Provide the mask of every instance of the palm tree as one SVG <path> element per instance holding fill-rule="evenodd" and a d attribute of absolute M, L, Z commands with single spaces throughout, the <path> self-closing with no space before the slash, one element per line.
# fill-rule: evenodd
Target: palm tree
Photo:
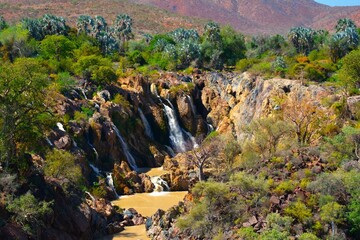
<path fill-rule="evenodd" d="M 356 29 L 356 25 L 355 24 L 351 19 L 347 18 L 341 18 L 343 19 L 339 19 L 337 23 L 336 27 L 335 27 L 337 32 L 344 31 L 348 28 L 352 28 Z"/>
<path fill-rule="evenodd" d="M 121 14 L 119 15 L 118 15 L 115 21 L 113 29 L 113 33 L 119 41 L 120 49 L 122 51 L 124 50 L 124 46 L 125 42 L 129 40 L 133 37 L 132 30 L 132 25 L 133 21 L 131 17 L 129 15 L 125 14 Z"/>
<path fill-rule="evenodd" d="M 90 16 L 86 15 L 82 15 L 80 16 L 79 16 L 77 21 L 76 23 L 78 34 L 85 33 L 83 34 L 90 35 L 92 33 L 94 26 L 94 21 Z"/>

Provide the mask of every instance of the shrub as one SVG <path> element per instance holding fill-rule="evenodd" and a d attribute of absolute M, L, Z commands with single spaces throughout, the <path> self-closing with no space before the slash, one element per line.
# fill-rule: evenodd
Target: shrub
<path fill-rule="evenodd" d="M 44 226 L 44 217 L 52 212 L 51 206 L 54 202 L 39 201 L 29 192 L 17 198 L 12 201 L 7 205 L 6 209 L 10 212 L 14 213 L 14 218 L 16 222 L 22 226 L 25 231 L 32 234 L 36 234 L 40 227 Z"/>
<path fill-rule="evenodd" d="M 254 231 L 253 227 L 242 227 L 244 228 L 240 228 L 237 233 L 240 238 L 244 240 L 251 240 L 256 239 L 258 238 L 258 234 Z"/>
<path fill-rule="evenodd" d="M 301 240 L 320 240 L 317 236 L 311 233 L 304 233 L 300 235 L 298 239 Z"/>
<path fill-rule="evenodd" d="M 83 178 L 81 168 L 76 162 L 75 156 L 68 152 L 62 150 L 54 149 L 46 155 L 46 161 L 44 171 L 47 176 L 51 176 L 57 178 L 63 177 L 66 178 L 74 183 L 79 185 L 83 183 Z"/>
<path fill-rule="evenodd" d="M 291 204 L 289 204 L 291 205 L 284 209 L 285 214 L 286 214 L 293 217 L 299 221 L 300 222 L 304 223 L 310 219 L 312 215 L 311 210 L 307 208 L 305 204 L 299 201 L 296 202 Z"/>
<path fill-rule="evenodd" d="M 114 103 L 122 106 L 126 108 L 130 107 L 130 103 L 120 94 L 117 94 L 113 97 L 115 98 L 111 101 Z"/>
<path fill-rule="evenodd" d="M 290 180 L 288 181 L 283 181 L 274 189 L 274 193 L 275 193 L 280 196 L 285 194 L 286 193 L 290 193 L 294 190 L 295 186 L 294 182 Z"/>

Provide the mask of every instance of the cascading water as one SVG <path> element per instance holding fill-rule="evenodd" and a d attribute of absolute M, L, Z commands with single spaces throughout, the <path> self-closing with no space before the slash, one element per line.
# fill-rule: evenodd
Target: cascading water
<path fill-rule="evenodd" d="M 127 144 L 124 140 L 120 133 L 119 129 L 112 123 L 111 122 L 111 126 L 115 132 L 117 136 L 120 141 L 123 151 L 126 157 L 129 164 L 133 170 L 137 171 L 137 165 L 135 160 L 131 153 L 130 154 L 129 148 Z"/>
<path fill-rule="evenodd" d="M 88 195 L 92 202 L 92 204 L 95 204 L 96 200 L 95 198 L 90 192 L 86 191 L 84 192 Z"/>
<path fill-rule="evenodd" d="M 186 147 L 186 143 L 185 139 L 183 135 L 183 131 L 179 125 L 175 112 L 172 107 L 170 107 L 165 104 L 163 104 L 166 116 L 167 116 L 170 133 L 170 140 L 172 145 L 178 153 L 179 152 L 184 152 L 187 150 Z"/>
<path fill-rule="evenodd" d="M 100 172 L 99 168 L 95 167 L 93 164 L 89 164 L 89 165 L 94 172 L 95 172 L 96 176 L 102 176 L 101 171 Z"/>
<path fill-rule="evenodd" d="M 59 130 L 65 132 L 66 132 L 62 123 L 58 122 L 56 123 L 58 124 L 56 124 Z"/>
<path fill-rule="evenodd" d="M 81 90 L 81 91 L 86 101 L 87 99 L 88 101 L 87 95 L 86 97 L 85 91 L 82 87 Z"/>
<path fill-rule="evenodd" d="M 211 124 L 207 123 L 208 133 L 209 134 L 214 131 L 214 128 Z"/>
<path fill-rule="evenodd" d="M 155 186 L 154 191 L 155 192 L 169 191 L 170 189 L 170 188 L 167 182 L 158 176 L 153 176 L 155 177 L 151 177 L 151 181 L 154 185 Z"/>
<path fill-rule="evenodd" d="M 165 145 L 165 147 L 167 151 L 170 155 L 172 157 L 174 157 L 176 155 L 173 149 L 169 146 Z"/>
<path fill-rule="evenodd" d="M 184 132 L 188 137 L 191 142 L 192 146 L 192 148 L 198 148 L 199 146 L 197 143 L 195 138 L 188 132 L 184 130 L 183 130 Z"/>
<path fill-rule="evenodd" d="M 138 111 L 141 119 L 144 125 L 145 129 L 145 133 L 150 139 L 154 139 L 153 134 L 151 128 L 151 127 L 145 116 L 140 108 L 138 108 Z"/>
<path fill-rule="evenodd" d="M 115 195 L 118 200 L 119 197 L 114 186 L 113 178 L 112 177 L 112 173 L 107 173 L 106 176 L 106 181 L 109 187 L 111 188 Z"/>
<path fill-rule="evenodd" d="M 48 137 L 45 137 L 46 140 L 50 147 L 53 147 L 54 145 Z"/>
<path fill-rule="evenodd" d="M 194 116 L 198 115 L 196 113 L 196 109 L 194 105 L 193 101 L 190 95 L 186 95 L 186 97 L 190 105 L 191 109 L 192 112 Z"/>

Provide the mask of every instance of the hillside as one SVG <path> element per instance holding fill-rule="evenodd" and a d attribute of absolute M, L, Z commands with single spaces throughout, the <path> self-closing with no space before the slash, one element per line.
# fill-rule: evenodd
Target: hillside
<path fill-rule="evenodd" d="M 294 26 L 307 26 L 332 30 L 337 19 L 345 17 L 351 17 L 359 26 L 360 22 L 360 7 L 331 7 L 317 3 L 311 0 L 294 1 L 284 0 L 275 0 L 271 1 L 257 0 L 252 1 L 238 0 L 226 0 L 222 1 L 216 0 L 106 0 L 97 1 L 93 0 L 61 0 L 57 1 L 33 0 L 20 0 L 16 1 L 8 0 L 0 0 L 0 15 L 2 15 L 9 21 L 14 22 L 24 17 L 38 17 L 46 13 L 50 13 L 63 16 L 67 18 L 71 25 L 74 25 L 77 17 L 82 14 L 97 15 L 101 15 L 110 21 L 114 19 L 117 14 L 122 13 L 126 13 L 134 18 L 134 29 L 141 33 L 146 32 L 156 33 L 169 31 L 179 27 L 202 29 L 203 24 L 210 19 L 226 25 L 232 25 L 235 29 L 247 34 L 274 33 L 284 33 Z"/>
<path fill-rule="evenodd" d="M 139 33 L 145 32 L 157 33 L 170 31 L 179 27 L 201 29 L 205 21 L 194 18 L 183 17 L 177 14 L 168 12 L 154 7 L 135 4 L 125 0 L 103 0 L 99 1 L 93 0 L 52 0 L 48 1 L 44 0 L 19 0 L 15 1 L 11 0 L 0 0 L 0 13 L 8 22 L 16 22 L 25 17 L 39 17 L 46 13 L 49 13 L 65 17 L 70 25 L 74 26 L 77 18 L 80 15 L 101 15 L 110 23 L 114 20 L 116 15 L 122 13 L 126 13 L 134 19 L 134 28 Z"/>
<path fill-rule="evenodd" d="M 275 0 L 271 1 L 257 0 L 250 1 L 242 0 L 226 0 L 222 1 L 216 0 L 146 0 L 133 0 L 134 2 L 152 5 L 161 8 L 184 15 L 202 18 L 210 18 L 215 21 L 225 24 L 230 24 L 236 29 L 249 34 L 268 33 L 283 33 L 293 26 L 303 26 L 320 27 L 328 29 L 332 29 L 337 19 L 350 16 L 358 23 L 360 23 L 360 7 L 331 7 L 317 3 L 312 0 L 290 1 L 292 0 Z"/>

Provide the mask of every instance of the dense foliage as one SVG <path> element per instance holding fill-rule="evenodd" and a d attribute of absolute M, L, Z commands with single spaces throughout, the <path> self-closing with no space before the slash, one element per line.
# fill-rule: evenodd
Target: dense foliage
<path fill-rule="evenodd" d="M 178 29 L 165 34 L 147 35 L 134 39 L 131 16 L 124 14 L 118 16 L 110 27 L 102 16 L 79 16 L 75 30 L 68 26 L 62 17 L 46 15 L 39 19 L 25 19 L 17 25 L 10 25 L 0 16 L 0 125 L 0 162 L 4 172 L 0 177 L 0 190 L 10 197 L 2 197 L 1 205 L 12 216 L 12 220 L 22 226 L 34 238 L 51 210 L 51 201 L 40 201 L 32 193 L 18 192 L 15 184 L 28 169 L 28 155 L 39 154 L 44 158 L 44 163 L 39 168 L 39 172 L 49 178 L 66 179 L 79 188 L 88 187 L 82 176 L 85 170 L 78 165 L 80 159 L 73 153 L 60 150 L 49 150 L 49 146 L 45 146 L 45 133 L 54 125 L 57 114 L 53 111 L 56 99 L 71 92 L 77 82 L 94 85 L 97 90 L 116 83 L 118 78 L 139 74 L 150 76 L 158 70 L 181 71 L 185 74 L 192 73 L 197 68 L 216 71 L 225 70 L 246 71 L 255 76 L 278 77 L 302 80 L 305 85 L 323 83 L 333 86 L 339 99 L 324 99 L 326 108 L 312 103 L 305 95 L 279 100 L 278 112 L 272 116 L 254 121 L 242 129 L 247 136 L 247 141 L 238 142 L 232 137 L 215 136 L 213 132 L 201 147 L 191 152 L 188 158 L 200 169 L 199 181 L 192 190 L 194 201 L 188 213 L 179 219 L 177 223 L 181 230 L 196 239 L 221 239 L 230 232 L 242 239 L 287 239 L 291 236 L 296 236 L 300 239 L 343 239 L 360 235 L 360 165 L 360 111 L 350 116 L 346 98 L 359 93 L 360 71 L 359 31 L 351 19 L 340 19 L 333 34 L 323 31 L 300 27 L 291 29 L 287 36 L 265 36 L 247 37 L 228 27 L 222 27 L 212 22 L 205 25 L 202 35 L 192 29 Z M 73 116 L 62 116 L 65 123 L 71 119 L 81 123 L 94 113 L 88 103 L 75 110 Z M 212 163 L 218 174 L 205 177 L 204 168 Z M 127 106 L 128 102 L 122 95 L 117 95 L 114 102 Z M 127 125 L 134 127 L 135 119 Z M 177 93 L 174 87 L 168 94 Z"/>

